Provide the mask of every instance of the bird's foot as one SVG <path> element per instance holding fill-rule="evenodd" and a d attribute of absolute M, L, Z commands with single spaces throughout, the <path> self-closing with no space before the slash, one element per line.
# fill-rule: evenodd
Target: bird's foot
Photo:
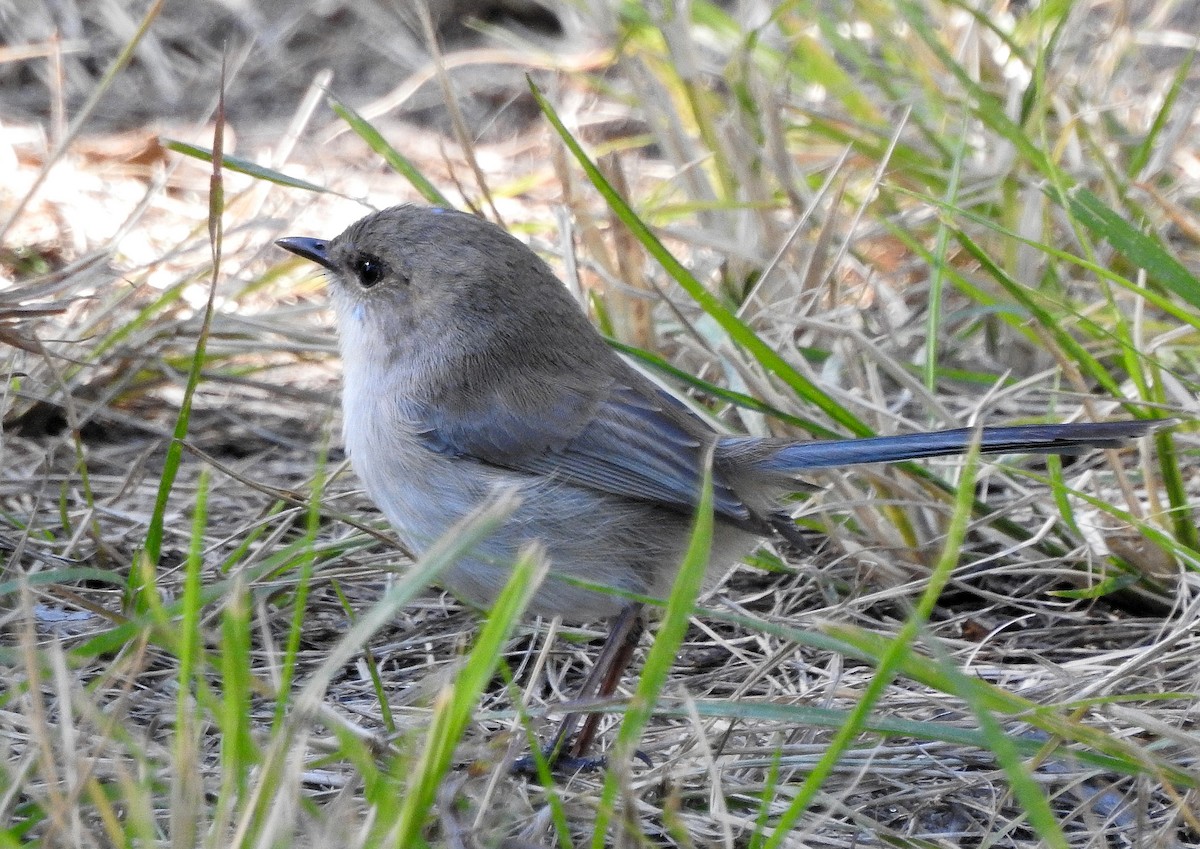
<path fill-rule="evenodd" d="M 542 751 L 540 760 L 544 761 L 551 775 L 561 776 L 606 770 L 609 760 L 605 757 L 579 757 L 568 754 L 564 747 L 555 752 L 552 746 L 548 746 Z M 528 754 L 516 759 L 509 772 L 513 775 L 532 779 L 539 779 L 539 758 L 533 754 Z M 653 763 L 649 756 L 641 750 L 636 750 L 634 756 L 648 767 L 652 767 Z"/>

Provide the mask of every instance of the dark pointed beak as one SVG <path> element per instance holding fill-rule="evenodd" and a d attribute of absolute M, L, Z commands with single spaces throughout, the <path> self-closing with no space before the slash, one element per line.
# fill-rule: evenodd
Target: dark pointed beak
<path fill-rule="evenodd" d="M 325 240 L 307 237 L 287 237 L 276 240 L 275 244 L 280 247 L 299 256 L 314 262 L 330 270 L 335 270 L 332 259 L 329 255 L 329 242 Z"/>

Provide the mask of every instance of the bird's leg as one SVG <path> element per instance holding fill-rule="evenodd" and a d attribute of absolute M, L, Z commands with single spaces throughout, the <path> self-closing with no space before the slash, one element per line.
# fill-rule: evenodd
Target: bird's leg
<path fill-rule="evenodd" d="M 579 692 L 578 699 L 606 698 L 615 691 L 625 670 L 628 666 L 644 628 L 642 617 L 643 604 L 634 602 L 624 607 L 614 622 L 592 669 Z M 602 761 L 584 761 L 595 735 L 602 714 L 592 712 L 586 716 L 578 712 L 572 712 L 563 718 L 550 746 L 546 750 L 550 766 L 600 766 Z M 575 737 L 582 718 L 584 726 Z"/>
<path fill-rule="evenodd" d="M 614 623 L 593 669 L 585 683 L 580 697 L 588 697 L 589 690 L 595 688 L 594 698 L 606 698 L 614 693 L 630 663 L 645 627 L 642 616 L 643 604 L 635 602 L 630 604 L 623 609 Z M 595 737 L 602 715 L 596 711 L 588 714 L 579 733 L 572 742 L 569 752 L 571 758 L 580 759 L 585 757 Z M 562 736 L 566 723 L 565 718 L 555 740 L 556 747 L 564 745 L 567 739 Z"/>

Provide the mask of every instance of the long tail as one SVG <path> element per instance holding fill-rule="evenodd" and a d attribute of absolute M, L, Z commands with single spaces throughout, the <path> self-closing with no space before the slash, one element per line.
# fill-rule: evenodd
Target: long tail
<path fill-rule="evenodd" d="M 971 427 L 951 430 L 847 440 L 826 440 L 782 445 L 753 465 L 762 470 L 784 472 L 859 464 L 889 462 L 966 453 L 976 432 Z M 1158 428 L 1174 423 L 1174 419 L 1163 418 L 1091 423 L 990 427 L 983 428 L 980 440 L 982 453 L 1016 453 L 1077 454 L 1096 448 L 1117 448 Z M 722 447 L 738 454 L 737 438 L 722 440 Z"/>

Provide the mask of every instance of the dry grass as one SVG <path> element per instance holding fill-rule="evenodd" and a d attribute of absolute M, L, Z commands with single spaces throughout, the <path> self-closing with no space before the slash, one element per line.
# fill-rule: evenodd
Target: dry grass
<path fill-rule="evenodd" d="M 331 190 L 320 195 L 225 171 L 224 244 L 199 386 L 164 518 L 151 604 L 137 578 L 210 289 L 209 165 L 164 150 L 158 133 L 210 146 L 216 42 L 229 14 L 212 6 L 184 63 L 176 44 L 186 22 L 163 14 L 95 113 L 79 112 L 132 30 L 85 7 L 60 59 L 22 59 L 2 76 L 0 223 L 0 334 L 7 376 L 0 481 L 0 665 L 0 845 L 104 846 L 117 843 L 359 845 L 383 842 L 437 696 L 460 675 L 479 617 L 432 589 L 401 608 L 348 663 L 325 663 L 387 587 L 405 587 L 404 565 L 340 455 L 337 352 L 320 283 L 270 245 L 280 235 L 333 235 L 367 209 L 419 198 L 318 100 L 301 97 L 321 66 L 336 67 L 332 91 L 364 112 L 422 63 L 381 51 L 385 5 L 342 10 L 328 32 L 298 14 L 271 23 L 243 11 L 244 31 L 270 33 L 229 82 L 234 154 Z M 845 420 L 815 409 L 688 298 L 616 221 L 544 124 L 496 127 L 479 104 L 528 103 L 513 50 L 537 67 L 552 102 L 671 249 L 798 373 L 822 380 L 838 409 L 881 432 L 1026 417 L 1121 416 L 1123 410 L 1046 328 L 1020 310 L 936 220 L 969 230 L 1011 274 L 1063 307 L 1061 325 L 1107 368 L 1124 398 L 1188 413 L 1195 407 L 1196 302 L 1167 291 L 1173 315 L 1070 258 L 1137 279 L 1125 253 L 1052 204 L 1019 146 L 960 105 L 967 99 L 937 56 L 881 29 L 902 15 L 864 4 L 855 17 L 881 35 L 840 41 L 840 61 L 873 44 L 887 69 L 897 42 L 913 46 L 912 76 L 851 77 L 852 94 L 832 90 L 838 75 L 797 43 L 834 45 L 848 33 L 816 10 L 806 30 L 785 10 L 761 43 L 826 78 L 777 67 L 718 20 L 694 29 L 629 25 L 603 76 L 595 52 L 618 44 L 565 33 L 569 54 L 541 57 L 501 33 L 503 85 L 492 52 L 448 56 L 512 95 L 473 97 L 461 120 L 438 111 L 440 134 L 373 115 L 377 127 L 446 195 L 490 211 L 554 260 L 615 336 L 710 382 L 696 396 L 731 428 L 753 432 L 849 431 Z M 945 592 L 870 721 L 779 845 L 1173 846 L 1200 843 L 1195 693 L 1200 692 L 1200 595 L 1186 512 L 1173 524 L 1160 451 L 1193 447 L 1187 428 L 1172 442 L 1075 462 L 984 466 L 977 494 L 1000 512 L 974 518 Z M 542 734 L 587 671 L 600 630 L 525 623 L 478 705 L 422 832 L 432 846 L 587 846 L 611 780 L 619 814 L 602 840 L 617 845 L 762 846 L 870 683 L 881 655 L 868 636 L 900 633 L 940 556 L 954 506 L 924 476 L 874 469 L 826 478 L 802 506 L 823 542 L 808 556 L 762 554 L 763 569 L 737 568 L 694 620 L 640 747 L 654 765 L 572 777 L 551 790 L 507 775 L 507 764 L 527 747 L 519 705 Z M 1156 242 L 1194 271 L 1199 176 L 1192 72 L 1162 128 L 1151 128 L 1195 30 L 1165 2 L 1128 19 L 1104 4 L 1080 2 L 1056 40 L 1040 131 L 1056 165 L 1127 213 L 1136 205 Z M 952 7 L 924 4 L 963 67 L 1011 99 L 1020 93 L 997 36 Z M 1001 753 L 1006 739 L 1058 825 L 1038 823 Z M 717 387 L 758 398 L 784 418 L 718 401 Z M 1002 692 L 983 713 L 953 672 Z M 476 51 L 485 41 L 445 16 L 440 27 Z M 1148 133 L 1157 141 L 1127 180 L 1130 149 Z M 33 14 L 10 44 L 40 41 Z M 297 694 L 316 681 L 321 699 L 306 713 Z M 206 589 L 189 605 L 189 563 Z M 753 122 L 734 108 L 747 97 L 760 105 Z M 1183 490 L 1196 493 L 1195 472 L 1181 462 Z M 591 31 L 612 32 L 618 19 L 605 12 Z M 951 462 L 931 467 L 951 481 L 960 473 Z M 186 649 L 188 615 L 201 642 Z"/>

